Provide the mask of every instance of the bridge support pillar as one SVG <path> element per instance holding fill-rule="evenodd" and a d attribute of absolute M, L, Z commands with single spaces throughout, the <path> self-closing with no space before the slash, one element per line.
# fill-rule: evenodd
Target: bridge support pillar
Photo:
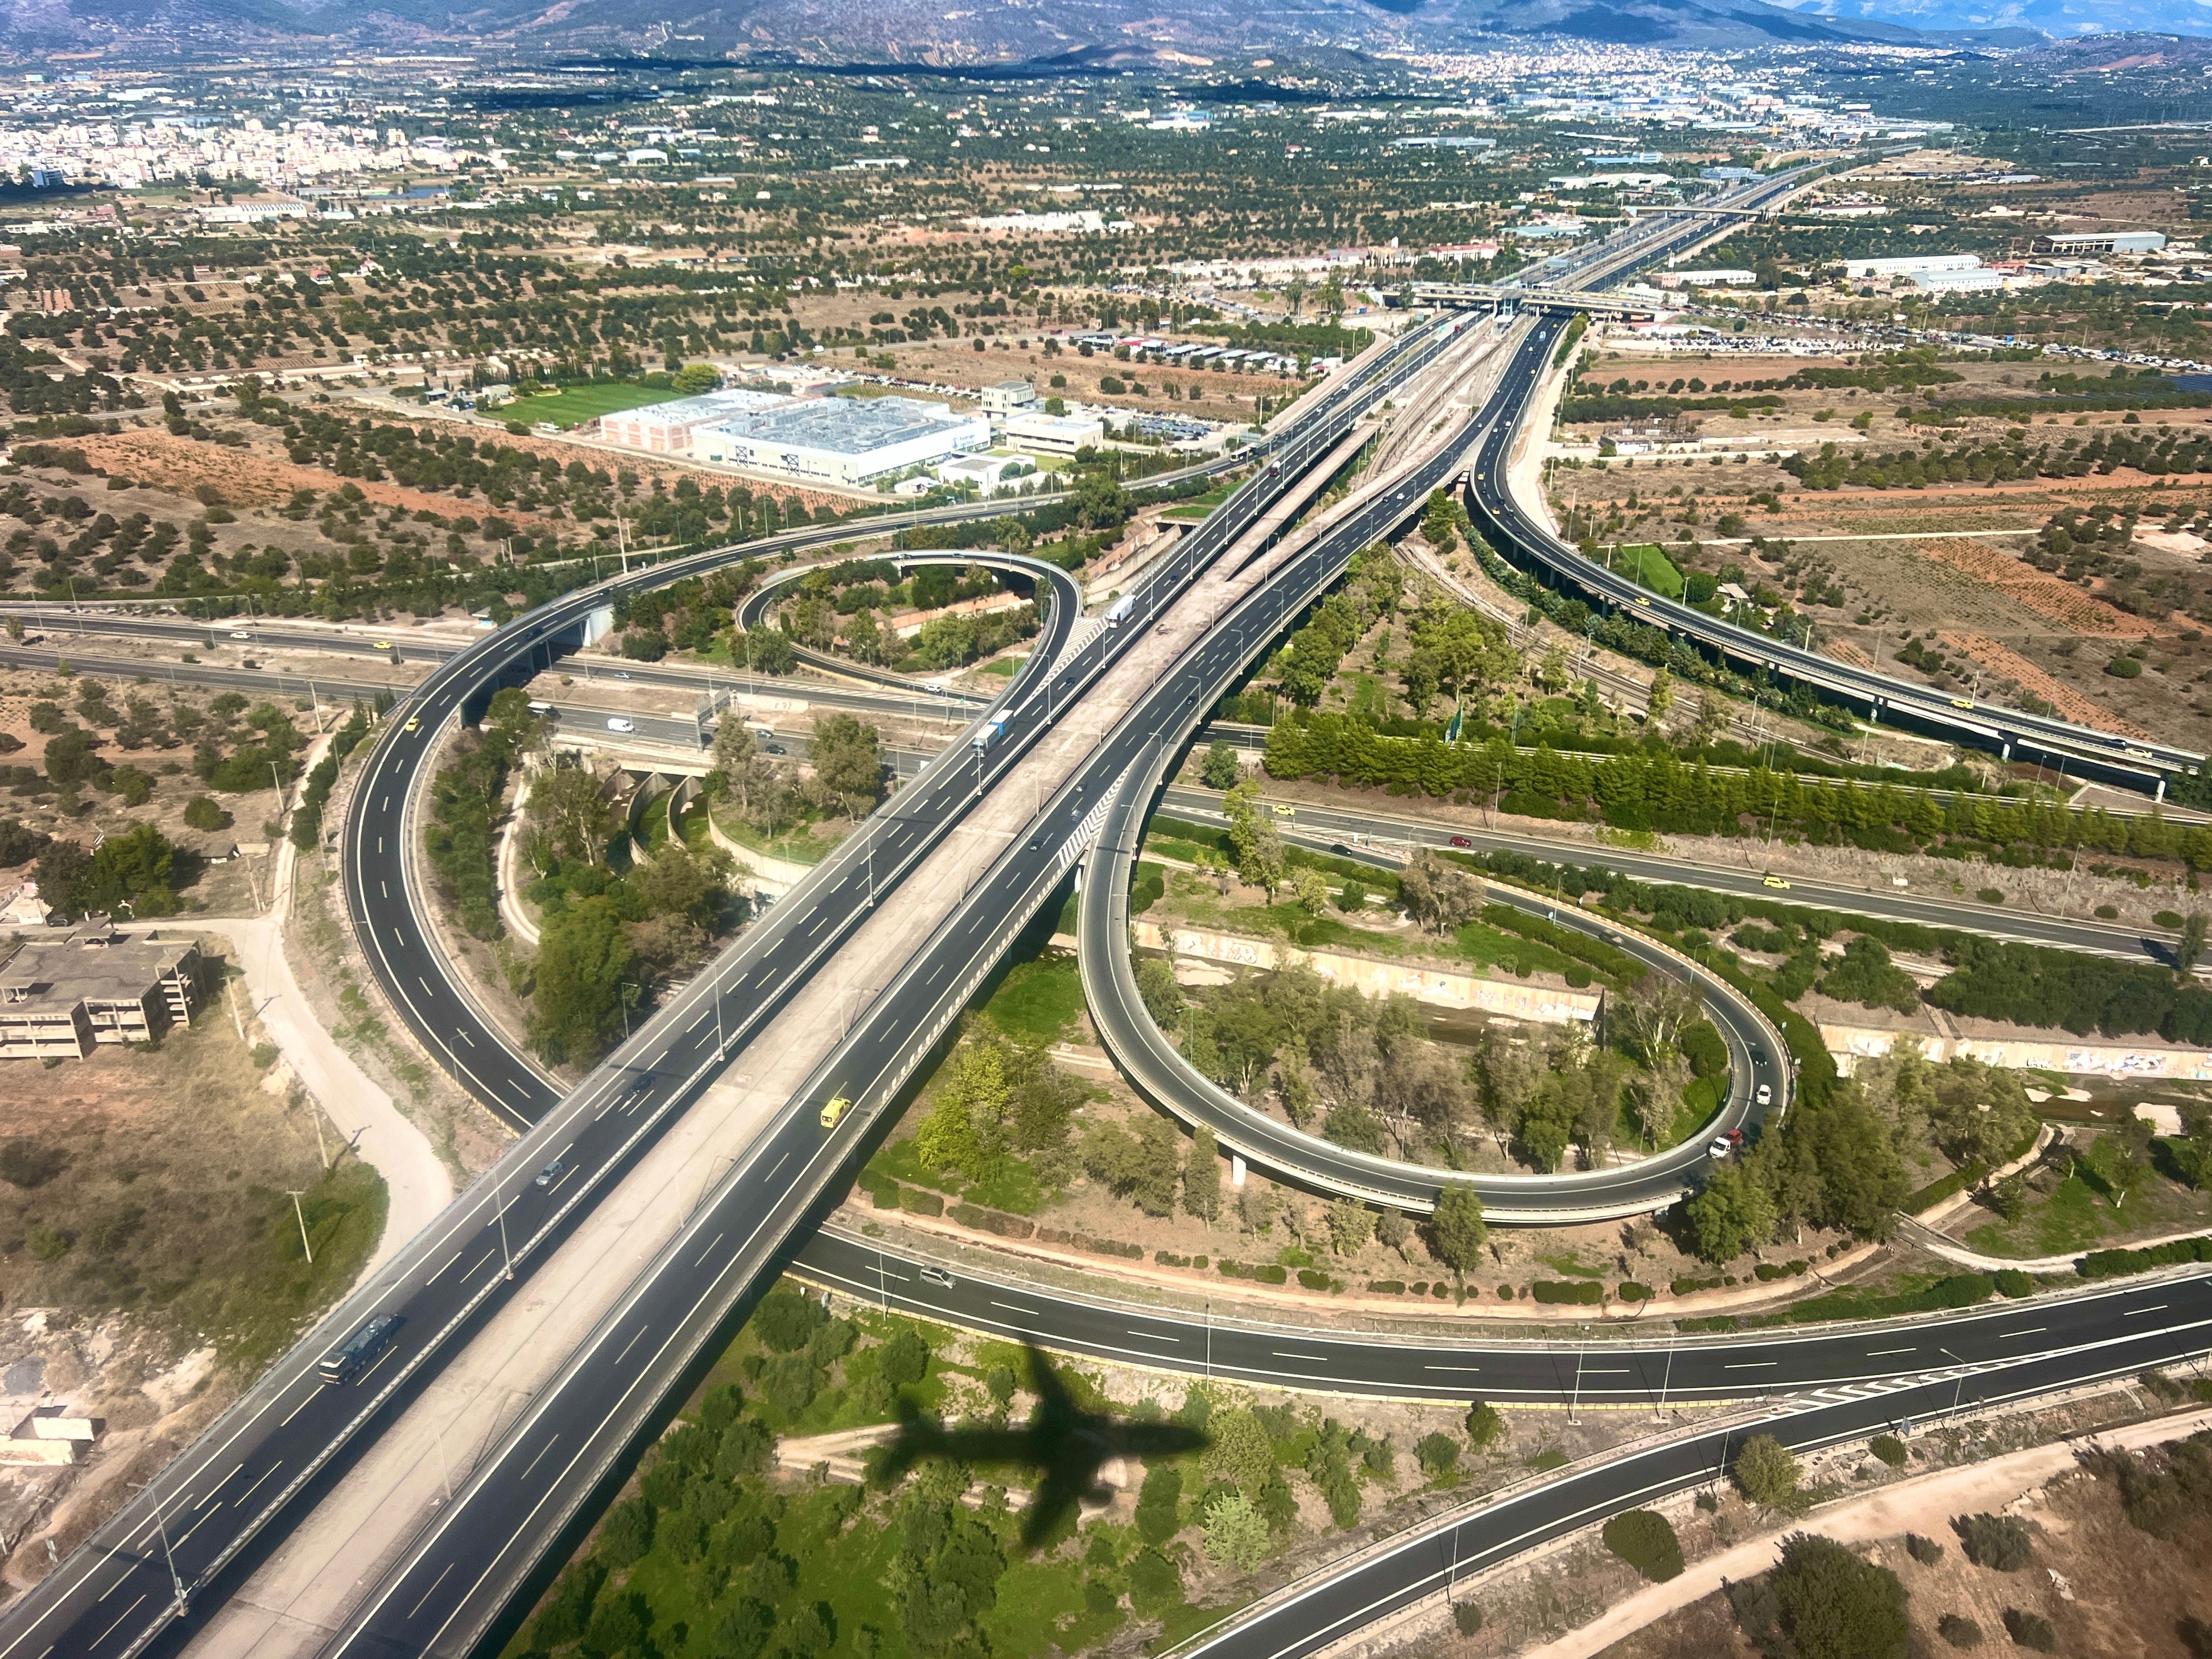
<path fill-rule="evenodd" d="M 2008 762 L 2012 744 L 2009 739 L 2002 745 L 2001 758 Z"/>
<path fill-rule="evenodd" d="M 2166 787 L 2166 779 L 2162 774 L 2158 780 L 2154 798 L 2154 804 L 2162 804 Z"/>
<path fill-rule="evenodd" d="M 1245 1159 L 1241 1154 L 1232 1153 L 1231 1161 L 1231 1188 L 1241 1189 L 1245 1186 L 1248 1172 L 1248 1166 Z"/>

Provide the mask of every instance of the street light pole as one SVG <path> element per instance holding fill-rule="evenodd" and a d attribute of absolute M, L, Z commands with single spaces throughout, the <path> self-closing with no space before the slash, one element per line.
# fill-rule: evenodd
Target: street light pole
<path fill-rule="evenodd" d="M 311 1242 L 304 1221 L 304 1214 L 301 1201 L 304 1193 L 300 1191 L 288 1189 L 288 1194 L 294 1199 L 295 1212 L 302 1241 L 303 1249 L 307 1263 L 312 1267 L 313 1261 Z"/>

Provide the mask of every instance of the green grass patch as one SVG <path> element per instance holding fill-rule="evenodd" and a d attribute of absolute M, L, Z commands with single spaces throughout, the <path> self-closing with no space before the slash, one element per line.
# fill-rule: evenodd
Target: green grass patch
<path fill-rule="evenodd" d="M 655 389 L 623 382 L 601 382 L 562 388 L 557 392 L 515 399 L 486 413 L 501 421 L 520 422 L 531 425 L 547 421 L 567 430 L 603 416 L 674 400 L 680 395 L 670 388 Z"/>
<path fill-rule="evenodd" d="M 1462 926 L 1455 934 L 1460 955 L 1483 968 L 1500 968 L 1522 976 L 1540 971 L 1564 975 L 1571 964 L 1569 957 L 1547 945 L 1506 933 L 1486 921 L 1472 921 Z"/>
<path fill-rule="evenodd" d="M 1391 955 L 1396 941 L 1355 929 L 1331 916 L 1312 918 L 1301 904 L 1279 903 L 1272 905 L 1234 907 L 1224 911 L 1222 923 L 1231 930 L 1283 938 L 1303 947 L 1347 949 L 1377 955 Z"/>
<path fill-rule="evenodd" d="M 811 865 L 819 862 L 833 850 L 842 837 L 819 836 L 809 826 L 801 826 L 781 832 L 772 838 L 727 813 L 717 817 L 715 823 L 732 840 L 754 851 L 794 863 Z"/>
<path fill-rule="evenodd" d="M 1085 1007 L 1077 957 L 1072 953 L 1055 952 L 1012 967 L 983 1009 L 988 1018 L 1009 1036 L 1047 1044 L 1061 1039 Z"/>
<path fill-rule="evenodd" d="M 1026 655 L 1012 655 L 998 658 L 985 665 L 982 672 L 1007 678 L 1012 678 L 1028 659 Z"/>
<path fill-rule="evenodd" d="M 1603 1281 L 1607 1276 L 1607 1269 L 1587 1267 L 1571 1256 L 1559 1255 L 1541 1255 L 1539 1258 L 1558 1273 L 1571 1277 Z"/>
<path fill-rule="evenodd" d="M 1656 544 L 1621 547 L 1614 551 L 1611 561 L 1616 569 L 1668 599 L 1680 599 L 1684 583 L 1680 571 Z"/>

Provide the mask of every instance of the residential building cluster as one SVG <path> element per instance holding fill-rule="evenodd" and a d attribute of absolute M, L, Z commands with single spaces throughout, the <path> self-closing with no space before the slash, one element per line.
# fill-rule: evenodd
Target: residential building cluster
<path fill-rule="evenodd" d="M 504 158 L 453 148 L 434 135 L 411 139 L 401 130 L 303 119 L 265 123 L 254 116 L 234 121 L 180 113 L 129 121 L 63 121 L 53 124 L 0 123 L 0 165 L 9 173 L 48 173 L 56 183 L 105 185 L 123 190 L 209 178 L 218 182 L 246 179 L 290 191 L 366 173 L 429 170 L 453 173 L 469 160 L 497 162 Z"/>

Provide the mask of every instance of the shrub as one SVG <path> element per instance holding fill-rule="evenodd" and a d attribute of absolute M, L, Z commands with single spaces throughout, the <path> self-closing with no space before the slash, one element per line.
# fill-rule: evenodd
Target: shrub
<path fill-rule="evenodd" d="M 1933 1566 L 1941 1561 L 1944 1553 L 1944 1547 L 1936 1540 L 1917 1534 L 1908 1533 L 1906 1540 L 1907 1553 L 1915 1561 L 1923 1565 Z"/>
<path fill-rule="evenodd" d="M 654 1534 L 655 1508 L 642 1498 L 633 1498 L 617 1505 L 609 1514 L 603 1530 L 599 1553 L 614 1568 L 628 1567 L 642 1559 L 651 1547 Z"/>
<path fill-rule="evenodd" d="M 1279 1285 L 1286 1283 L 1287 1269 L 1281 1265 L 1267 1264 L 1255 1267 L 1253 1271 L 1253 1277 L 1256 1282 Z"/>
<path fill-rule="evenodd" d="M 1982 1629 L 1974 1620 L 1957 1613 L 1946 1613 L 1940 1618 L 1936 1626 L 1938 1633 L 1945 1642 L 1954 1648 L 1967 1650 L 1979 1646 L 1984 1639 Z"/>
<path fill-rule="evenodd" d="M 1992 1275 L 1992 1280 L 2000 1294 L 2010 1298 L 2024 1297 L 2033 1293 L 2035 1286 L 2030 1275 L 2020 1269 L 2008 1268 L 2000 1270 Z"/>
<path fill-rule="evenodd" d="M 1770 1506 L 1784 1505 L 1796 1492 L 1801 1473 L 1800 1462 L 1771 1434 L 1749 1436 L 1738 1453 L 1733 1473 L 1737 1486 L 1753 1501 Z"/>
<path fill-rule="evenodd" d="M 1885 1433 L 1875 1436 L 1869 1442 L 1869 1453 L 1892 1468 L 1903 1468 L 1908 1459 L 1908 1449 L 1902 1440 L 1893 1435 Z"/>
<path fill-rule="evenodd" d="M 1158 1617 L 1182 1601 L 1182 1584 L 1176 1564 L 1157 1550 L 1148 1547 L 1139 1551 L 1130 1562 L 1127 1570 L 1133 1605 L 1145 1616 Z"/>
<path fill-rule="evenodd" d="M 902 1330 L 882 1346 L 878 1358 L 878 1374 L 888 1386 L 897 1388 L 920 1382 L 926 1374 L 931 1352 L 925 1340 L 913 1330 Z"/>
<path fill-rule="evenodd" d="M 2106 663 L 2104 671 L 2107 675 L 2130 680 L 2138 677 L 2142 673 L 2142 664 L 2139 659 L 2125 655 L 2114 656 Z"/>
<path fill-rule="evenodd" d="M 2002 890 L 1992 887 L 1985 887 L 1978 890 L 1977 896 L 1980 902 L 1991 905 L 2002 905 L 2004 902 L 2004 895 Z"/>
<path fill-rule="evenodd" d="M 1480 1401 L 1472 1403 L 1464 1420 L 1464 1426 L 1471 1448 L 1479 1454 L 1488 1451 L 1504 1434 L 1506 1426 L 1502 1415 L 1494 1406 Z"/>
<path fill-rule="evenodd" d="M 2002 1572 L 2016 1572 L 2029 1565 L 2032 1539 L 2026 1524 L 2016 1517 L 1982 1513 L 1954 1518 L 1952 1525 L 1960 1541 L 1963 1552 L 1974 1565 Z"/>
<path fill-rule="evenodd" d="M 805 1346 L 817 1328 L 827 1321 L 827 1311 L 811 1298 L 781 1288 L 763 1299 L 754 1313 L 751 1324 L 763 1345 L 775 1353 L 790 1353 Z"/>
<path fill-rule="evenodd" d="M 1651 1299 L 1656 1293 L 1651 1287 L 1634 1281 L 1625 1281 L 1618 1286 L 1617 1293 L 1620 1301 L 1631 1303 L 1641 1302 Z"/>
<path fill-rule="evenodd" d="M 1798 1534 L 1784 1540 L 1781 1561 L 1769 1578 L 1778 1619 L 1802 1659 L 1905 1659 L 1912 1644 L 1905 1611 L 1906 1593 L 1893 1571 L 1872 1565 L 1832 1540 Z"/>
<path fill-rule="evenodd" d="M 1453 1608 L 1455 1624 L 1462 1636 L 1471 1637 L 1480 1632 L 1483 1626 L 1484 1615 L 1480 1604 L 1472 1601 L 1456 1603 Z"/>
<path fill-rule="evenodd" d="M 1331 1288 L 1331 1281 L 1327 1273 L 1317 1269 L 1304 1268 L 1298 1271 L 1298 1281 L 1302 1287 L 1311 1291 L 1326 1291 Z"/>
<path fill-rule="evenodd" d="M 1161 1463 L 1149 1469 L 1140 1491 L 1133 1517 L 1138 1533 L 1146 1544 L 1157 1547 L 1164 1545 L 1180 1528 L 1180 1506 L 1182 1482 L 1180 1472 L 1171 1464 Z"/>
<path fill-rule="evenodd" d="M 1456 1478 L 1461 1447 L 1456 1439 L 1440 1432 L 1432 1432 L 1421 1439 L 1415 1447 L 1416 1455 L 1425 1474 L 1433 1484 L 1447 1484 Z"/>
<path fill-rule="evenodd" d="M 34 1140 L 18 1138 L 0 1144 L 0 1179 L 23 1189 L 35 1188 L 55 1177 L 68 1165 L 68 1155 L 59 1147 L 43 1145 Z"/>
<path fill-rule="evenodd" d="M 2161 910 L 2154 913 L 2154 921 L 2158 927 L 2178 931 L 2183 925 L 2185 919 L 2181 914 L 2169 910 Z"/>
<path fill-rule="evenodd" d="M 1402 1281 L 1386 1279 L 1368 1281 L 1367 1290 L 1371 1293 L 1377 1294 L 1397 1295 L 1404 1293 L 1407 1287 Z M 1417 1288 L 1416 1293 L 1425 1293 L 1425 1285 Z"/>
<path fill-rule="evenodd" d="M 202 831 L 216 831 L 231 826 L 234 821 L 231 814 L 206 795 L 194 797 L 186 802 L 183 813 L 183 820 L 187 827 Z"/>
<path fill-rule="evenodd" d="M 1607 1548 L 1655 1583 L 1662 1583 L 1679 1576 L 1685 1567 L 1679 1540 L 1668 1520 L 1655 1511 L 1638 1509 L 1614 1516 L 1605 1523 L 1601 1537 Z"/>
<path fill-rule="evenodd" d="M 2008 1607 L 2003 1615 L 2006 1630 L 2015 1645 L 2046 1654 L 2057 1649 L 2056 1633 L 2051 1623 L 2042 1616 L 2020 1609 Z"/>

